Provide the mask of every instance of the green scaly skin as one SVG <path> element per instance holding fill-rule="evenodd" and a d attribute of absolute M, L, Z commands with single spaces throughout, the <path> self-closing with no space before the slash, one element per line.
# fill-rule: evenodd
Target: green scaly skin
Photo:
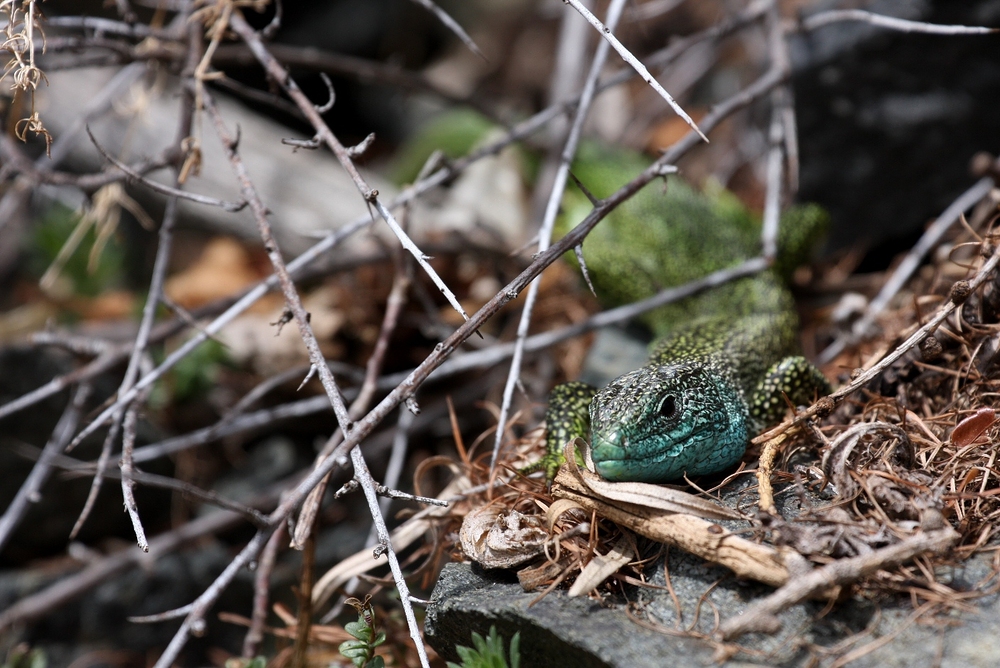
<path fill-rule="evenodd" d="M 797 406 L 831 390 L 826 378 L 797 353 L 797 316 L 786 282 L 791 272 L 807 257 L 825 224 L 825 214 L 816 206 L 792 208 L 783 218 L 779 229 L 779 260 L 772 269 L 647 313 L 642 319 L 656 336 L 647 365 L 621 376 L 600 391 L 580 381 L 562 384 L 551 391 L 546 419 L 548 430 L 545 457 L 525 471 L 544 469 L 550 481 L 562 463 L 564 443 L 576 437 L 590 438 L 592 457 L 598 473 L 610 481 L 663 482 L 724 471 L 740 460 L 752 435 L 783 418 L 789 402 Z M 584 256 L 597 293 L 610 307 L 646 298 L 664 288 L 682 284 L 759 254 L 760 222 L 731 194 L 720 189 L 706 197 L 672 178 L 665 193 L 658 183 L 647 187 L 600 224 L 584 241 Z M 648 164 L 639 156 L 585 146 L 573 173 L 599 197 L 606 196 Z M 567 220 L 580 221 L 590 205 L 579 192 L 569 192 L 564 202 Z"/>

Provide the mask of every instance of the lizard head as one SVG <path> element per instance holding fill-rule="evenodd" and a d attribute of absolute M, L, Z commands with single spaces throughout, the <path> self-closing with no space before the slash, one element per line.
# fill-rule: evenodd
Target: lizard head
<path fill-rule="evenodd" d="M 656 483 L 680 479 L 684 474 L 701 475 L 719 471 L 737 462 L 744 452 L 749 438 L 747 410 L 742 394 L 731 377 L 708 364 L 688 361 L 645 367 L 621 376 L 595 395 L 590 408 L 592 441 L 591 454 L 598 473 L 609 481 L 639 481 Z"/>

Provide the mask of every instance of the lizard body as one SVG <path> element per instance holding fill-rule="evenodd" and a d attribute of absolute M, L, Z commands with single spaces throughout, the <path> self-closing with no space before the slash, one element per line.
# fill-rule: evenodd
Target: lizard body
<path fill-rule="evenodd" d="M 650 312 L 642 318 L 656 336 L 647 364 L 621 376 L 601 390 L 577 381 L 556 386 L 548 398 L 546 456 L 528 470 L 545 469 L 550 480 L 561 463 L 564 443 L 573 438 L 590 436 L 592 457 L 599 474 L 612 481 L 662 482 L 720 472 L 739 461 L 752 434 L 781 419 L 789 401 L 796 405 L 810 401 L 816 392 L 830 391 L 824 376 L 797 353 L 797 314 L 785 281 L 811 248 L 826 219 L 819 207 L 799 207 L 783 216 L 779 234 L 779 259 L 774 268 Z M 610 306 L 641 300 L 664 288 L 679 285 L 758 254 L 760 224 L 733 195 L 721 189 L 707 197 L 672 179 L 665 193 L 656 185 L 645 188 L 594 230 L 584 243 L 584 256 L 597 293 Z M 638 155 L 618 153 L 606 155 L 592 145 L 573 170 L 601 198 L 646 165 Z M 580 219 L 588 206 L 579 193 L 566 195 L 567 220 Z"/>

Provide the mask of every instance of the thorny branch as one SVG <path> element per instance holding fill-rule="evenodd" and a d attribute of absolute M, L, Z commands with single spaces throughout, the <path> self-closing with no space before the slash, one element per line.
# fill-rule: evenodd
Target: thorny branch
<path fill-rule="evenodd" d="M 585 121 L 593 99 L 598 77 L 608 56 L 608 41 L 601 41 L 596 49 L 571 126 L 564 145 L 544 213 L 544 217 L 538 233 L 538 251 L 543 252 L 549 247 L 553 230 L 568 177 L 570 165 L 575 155 Z M 506 424 L 515 386 L 519 382 L 525 342 L 528 335 L 533 310 L 540 286 L 540 280 L 535 280 L 529 287 L 517 332 L 517 337 L 499 414 L 490 465 L 496 467 L 501 446 L 506 430 Z M 606 23 L 608 30 L 615 30 L 624 8 L 624 1 L 614 0 L 608 7 Z"/>

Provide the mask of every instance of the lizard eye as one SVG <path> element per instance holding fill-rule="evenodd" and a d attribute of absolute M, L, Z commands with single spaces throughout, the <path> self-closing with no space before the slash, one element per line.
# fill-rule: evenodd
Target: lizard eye
<path fill-rule="evenodd" d="M 658 409 L 659 414 L 663 417 L 668 418 L 673 417 L 676 411 L 676 400 L 674 396 L 668 395 L 661 403 Z"/>

